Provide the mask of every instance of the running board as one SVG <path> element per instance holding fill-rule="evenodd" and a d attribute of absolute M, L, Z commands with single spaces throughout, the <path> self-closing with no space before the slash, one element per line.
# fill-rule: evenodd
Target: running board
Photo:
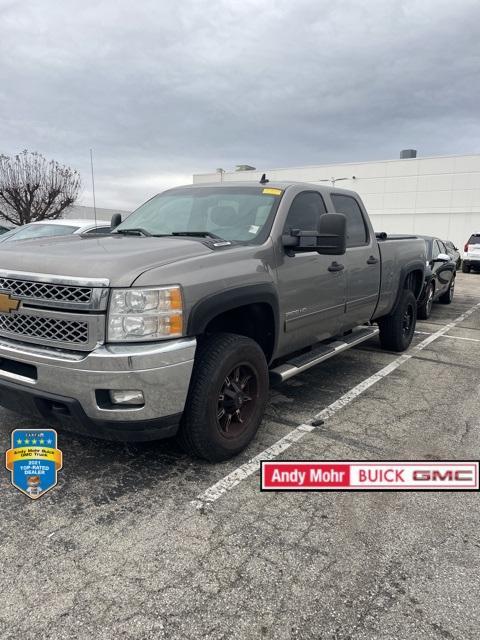
<path fill-rule="evenodd" d="M 365 341 L 379 334 L 379 328 L 376 326 L 358 326 L 351 333 L 333 342 L 326 344 L 321 344 L 317 347 L 306 353 L 296 357 L 270 370 L 270 383 L 275 384 L 283 382 L 296 375 L 340 353 Z"/>

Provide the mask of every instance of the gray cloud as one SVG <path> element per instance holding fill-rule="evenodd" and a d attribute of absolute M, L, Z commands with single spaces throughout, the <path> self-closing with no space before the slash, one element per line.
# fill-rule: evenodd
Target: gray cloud
<path fill-rule="evenodd" d="M 83 202 L 89 204 L 89 147 L 95 148 L 98 205 L 130 208 L 167 186 L 190 181 L 192 172 L 204 172 L 246 161 L 260 168 L 397 157 L 399 149 L 413 145 L 422 155 L 480 152 L 480 124 L 477 116 L 480 102 L 480 6 L 477 0 L 362 0 L 262 0 L 185 0 L 179 1 L 73 0 L 29 0 L 0 3 L 0 153 L 14 153 L 26 147 L 75 166 L 82 172 L 84 187 Z"/>

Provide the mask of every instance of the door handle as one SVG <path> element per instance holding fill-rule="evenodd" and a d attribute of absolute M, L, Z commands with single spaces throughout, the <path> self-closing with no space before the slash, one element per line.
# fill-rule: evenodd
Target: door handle
<path fill-rule="evenodd" d="M 340 264 L 335 261 L 331 263 L 332 264 L 328 267 L 328 271 L 331 272 L 336 272 L 340 271 L 344 269 L 344 265 L 342 264 Z"/>
<path fill-rule="evenodd" d="M 368 258 L 367 263 L 367 264 L 371 265 L 376 264 L 380 261 L 374 256 L 372 255 Z"/>

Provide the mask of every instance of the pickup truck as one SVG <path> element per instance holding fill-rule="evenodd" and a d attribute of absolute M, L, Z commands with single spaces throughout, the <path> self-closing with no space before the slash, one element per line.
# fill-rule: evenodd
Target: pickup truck
<path fill-rule="evenodd" d="M 265 410 L 270 382 L 279 383 L 378 334 L 382 348 L 395 351 L 407 350 L 415 330 L 417 301 L 422 288 L 426 261 L 425 242 L 413 236 L 389 238 L 384 234 L 375 234 L 361 198 L 351 191 L 303 183 L 262 181 L 195 185 L 170 189 L 150 199 L 120 223 L 114 215 L 110 236 L 71 236 L 5 244 L 0 253 L 0 405 L 83 434 L 120 440 L 148 440 L 177 436 L 189 453 L 213 461 L 225 460 L 243 450 L 256 433 Z"/>

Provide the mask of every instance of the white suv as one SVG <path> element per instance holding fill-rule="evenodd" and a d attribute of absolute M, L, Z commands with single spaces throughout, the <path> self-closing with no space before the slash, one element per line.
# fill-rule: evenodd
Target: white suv
<path fill-rule="evenodd" d="M 469 273 L 472 267 L 473 268 L 480 271 L 480 233 L 473 233 L 464 247 L 464 255 L 462 265 L 462 273 Z"/>

